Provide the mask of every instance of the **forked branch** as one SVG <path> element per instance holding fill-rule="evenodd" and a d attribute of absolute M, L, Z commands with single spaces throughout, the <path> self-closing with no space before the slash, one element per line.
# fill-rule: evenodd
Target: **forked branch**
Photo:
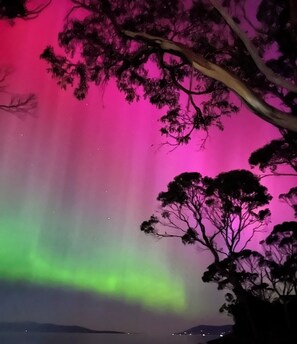
<path fill-rule="evenodd" d="M 194 52 L 190 49 L 179 43 L 165 39 L 161 37 L 151 35 L 146 33 L 124 30 L 123 32 L 127 37 L 141 41 L 151 45 L 156 46 L 165 51 L 172 54 L 186 59 L 192 66 L 194 68 L 204 74 L 204 75 L 221 82 L 227 87 L 235 92 L 247 105 L 256 115 L 268 122 L 279 128 L 282 128 L 297 132 L 297 116 L 281 111 L 267 103 L 256 95 L 254 93 L 248 86 L 232 73 L 217 65 L 209 61 L 199 54 Z"/>

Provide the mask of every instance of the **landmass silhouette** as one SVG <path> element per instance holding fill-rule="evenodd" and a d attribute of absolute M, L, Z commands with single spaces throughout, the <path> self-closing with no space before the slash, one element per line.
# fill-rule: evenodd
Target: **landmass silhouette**
<path fill-rule="evenodd" d="M 119 331 L 99 330 L 95 330 L 87 328 L 81 326 L 69 325 L 60 325 L 48 323 L 28 322 L 2 322 L 0 325 L 0 332 L 33 332 L 56 333 L 94 333 L 101 334 L 99 333 L 106 334 L 126 334 L 126 332 Z"/>

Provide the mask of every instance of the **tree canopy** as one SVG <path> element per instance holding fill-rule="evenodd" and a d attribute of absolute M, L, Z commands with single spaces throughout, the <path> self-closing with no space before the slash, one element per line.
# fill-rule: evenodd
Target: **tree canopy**
<path fill-rule="evenodd" d="M 269 210 L 263 207 L 267 205 L 271 198 L 266 187 L 260 184 L 259 179 L 249 171 L 243 170 L 236 170 L 219 174 L 216 178 L 204 177 L 198 172 L 188 172 L 178 175 L 168 185 L 167 191 L 160 192 L 157 199 L 161 202 L 161 208 L 158 214 L 152 215 L 150 219 L 142 223 L 141 230 L 157 237 L 176 237 L 181 239 L 184 244 L 197 244 L 204 248 L 208 249 L 213 256 L 215 263 L 219 262 L 222 257 L 229 257 L 245 248 L 254 233 L 262 227 L 270 214 Z"/>
<path fill-rule="evenodd" d="M 249 163 L 253 166 L 258 166 L 262 172 L 268 169 L 272 172 L 276 173 L 279 167 L 284 165 L 288 167 L 297 175 L 297 135 L 290 133 L 284 133 L 283 138 L 273 140 L 261 148 L 252 153 L 249 159 Z"/>
<path fill-rule="evenodd" d="M 48 47 L 41 56 L 50 63 L 49 71 L 57 78 L 61 87 L 73 86 L 75 96 L 79 99 L 84 99 L 91 83 L 99 84 L 114 77 L 119 89 L 125 93 L 127 101 L 137 100 L 141 95 L 166 113 L 160 118 L 163 124 L 162 133 L 179 144 L 188 142 L 193 131 L 198 129 L 207 130 L 212 124 L 222 128 L 223 117 L 238 112 L 238 107 L 230 101 L 230 91 L 234 91 L 247 105 L 253 113 L 278 127 L 297 132 L 296 99 L 297 87 L 295 83 L 297 50 L 296 33 L 296 7 L 293 1 L 281 0 L 276 3 L 272 0 L 259 1 L 255 18 L 248 12 L 249 0 L 229 0 L 221 3 L 216 0 L 195 0 L 186 2 L 179 0 L 171 0 L 165 3 L 154 0 L 114 0 L 72 0 L 73 6 L 66 17 L 64 29 L 59 35 L 59 43 L 66 55 L 56 55 L 52 47 Z M 180 100 L 183 95 L 189 100 L 185 104 Z M 268 103 L 273 97 L 274 103 Z"/>

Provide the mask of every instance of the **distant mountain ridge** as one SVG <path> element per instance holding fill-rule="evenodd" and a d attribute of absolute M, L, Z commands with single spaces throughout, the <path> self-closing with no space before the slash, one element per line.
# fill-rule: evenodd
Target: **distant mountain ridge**
<path fill-rule="evenodd" d="M 0 325 L 0 332 L 28 332 L 61 333 L 90 333 L 121 334 L 125 334 L 125 332 L 117 331 L 95 330 L 79 326 L 71 325 L 59 325 L 48 323 L 26 322 L 20 322 L 16 323 L 10 322 L 2 322 Z"/>
<path fill-rule="evenodd" d="M 199 325 L 186 330 L 181 332 L 175 333 L 177 335 L 187 335 L 191 334 L 194 335 L 204 335 L 202 334 L 209 335 L 224 335 L 230 333 L 232 330 L 233 325 L 217 325 L 219 326 L 211 325 Z"/>

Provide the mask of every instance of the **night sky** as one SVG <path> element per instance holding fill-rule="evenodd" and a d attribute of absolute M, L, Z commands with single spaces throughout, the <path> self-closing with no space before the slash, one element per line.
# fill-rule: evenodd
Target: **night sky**
<path fill-rule="evenodd" d="M 88 98 L 82 102 L 76 101 L 70 90 L 62 91 L 46 71 L 46 63 L 38 58 L 47 44 L 55 45 L 67 10 L 67 1 L 54 1 L 37 19 L 29 21 L 17 20 L 13 26 L 6 22 L 0 22 L 0 36 L 1 42 L 0 67 L 9 67 L 12 72 L 7 82 L 7 90 L 17 94 L 36 93 L 39 105 L 35 113 L 21 119 L 9 113 L 0 112 L 0 321 L 34 321 L 81 325 L 97 329 L 137 331 L 178 331 L 201 323 L 215 324 L 230 323 L 231 319 L 219 314 L 218 310 L 223 301 L 223 293 L 219 294 L 215 286 L 202 283 L 201 276 L 209 262 L 207 253 L 170 239 L 158 241 L 141 233 L 138 226 L 151 215 L 157 206 L 156 196 L 176 174 L 186 171 L 198 171 L 213 177 L 220 172 L 238 168 L 248 168 L 247 159 L 252 151 L 277 136 L 277 130 L 244 109 L 237 115 L 225 121 L 225 131 L 212 130 L 204 150 L 199 149 L 202 137 L 196 136 L 190 145 L 173 150 L 168 146 L 163 146 L 159 131 L 158 116 L 163 113 L 144 101 L 128 105 L 113 83 L 91 89 Z M 266 178 L 265 182 L 273 196 L 285 191 L 293 180 Z M 272 209 L 273 213 L 272 222 L 281 221 L 292 216 L 291 210 L 275 199 Z M 0 99 L 5 100 L 8 96 L 3 92 Z M 254 240 L 259 243 L 260 236 Z"/>

